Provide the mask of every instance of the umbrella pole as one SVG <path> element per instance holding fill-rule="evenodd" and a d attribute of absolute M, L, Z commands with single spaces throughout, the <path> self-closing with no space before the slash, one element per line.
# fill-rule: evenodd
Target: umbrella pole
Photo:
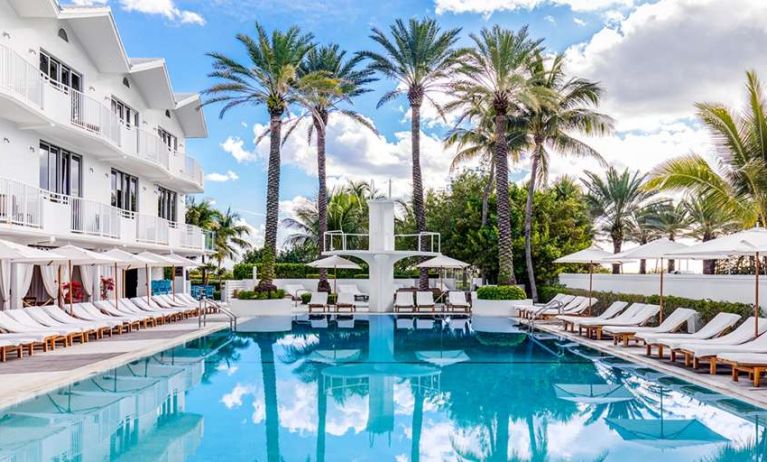
<path fill-rule="evenodd" d="M 57 283 L 58 287 L 57 294 L 57 305 L 62 307 L 63 303 L 61 286 L 62 284 L 61 265 L 57 265 Z"/>
<path fill-rule="evenodd" d="M 175 302 L 176 289 L 175 270 L 176 266 L 172 266 L 172 272 L 171 276 L 172 282 L 172 297 Z"/>
<path fill-rule="evenodd" d="M 68 260 L 69 283 L 70 287 L 69 288 L 69 302 L 70 314 L 74 313 L 73 312 L 73 283 L 72 264 L 72 260 Z"/>
<path fill-rule="evenodd" d="M 756 252 L 755 265 L 755 304 L 754 308 L 755 324 L 755 335 L 758 336 L 759 334 L 759 328 L 758 324 L 760 315 L 759 300 L 759 284 L 760 262 L 760 257 L 759 252 Z"/>
<path fill-rule="evenodd" d="M 660 260 L 660 299 L 659 306 L 660 304 L 659 318 L 659 322 L 663 322 L 664 312 L 664 302 L 663 298 L 664 284 L 664 272 L 665 272 L 663 264 L 663 257 Z"/>
<path fill-rule="evenodd" d="M 146 264 L 145 267 L 145 282 L 147 303 L 150 307 L 151 306 L 150 297 L 150 293 L 149 276 L 150 278 L 148 264 Z"/>
<path fill-rule="evenodd" d="M 335 292 L 337 297 L 337 267 L 338 266 L 334 265 L 334 294 Z"/>
<path fill-rule="evenodd" d="M 591 261 L 589 264 L 589 290 L 588 311 L 587 309 L 588 316 L 591 316 L 592 295 L 593 283 L 593 264 Z"/>
<path fill-rule="evenodd" d="M 118 302 L 119 302 L 118 297 L 118 273 L 117 262 L 115 262 L 114 265 L 114 272 L 113 285 L 115 304 L 115 308 L 119 307 Z"/>

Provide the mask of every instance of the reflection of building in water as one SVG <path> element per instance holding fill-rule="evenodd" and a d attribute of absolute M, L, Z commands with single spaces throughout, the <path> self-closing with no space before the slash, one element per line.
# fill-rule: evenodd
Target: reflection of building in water
<path fill-rule="evenodd" d="M 181 348 L 174 351 L 135 362 L 33 399 L 0 412 L 0 460 L 79 460 L 83 461 L 120 460 L 156 461 L 161 460 L 184 460 L 196 450 L 202 438 L 202 416 L 184 413 L 186 391 L 200 383 L 205 367 L 205 352 L 189 348 Z"/>

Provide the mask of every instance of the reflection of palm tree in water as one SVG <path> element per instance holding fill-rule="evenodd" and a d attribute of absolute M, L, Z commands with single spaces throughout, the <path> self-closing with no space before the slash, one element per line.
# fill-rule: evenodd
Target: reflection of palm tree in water
<path fill-rule="evenodd" d="M 276 370 L 274 360 L 273 345 L 279 336 L 271 333 L 259 333 L 255 339 L 260 351 L 265 407 L 265 418 L 267 449 L 267 460 L 270 462 L 280 462 L 279 435 L 279 423 L 278 402 L 276 378 Z"/>

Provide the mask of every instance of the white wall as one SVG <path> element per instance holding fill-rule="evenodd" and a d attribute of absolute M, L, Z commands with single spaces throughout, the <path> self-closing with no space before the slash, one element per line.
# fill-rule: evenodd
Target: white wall
<path fill-rule="evenodd" d="M 732 302 L 753 303 L 755 295 L 755 277 L 747 275 L 712 275 L 690 274 L 664 274 L 664 294 L 694 299 L 707 299 Z M 593 279 L 593 290 L 625 293 L 630 294 L 653 295 L 659 293 L 659 274 L 594 274 Z M 589 274 L 576 274 L 564 273 L 559 275 L 559 282 L 568 287 L 582 289 L 589 289 Z M 760 305 L 764 306 L 767 299 L 767 276 L 761 276 L 760 281 Z"/>

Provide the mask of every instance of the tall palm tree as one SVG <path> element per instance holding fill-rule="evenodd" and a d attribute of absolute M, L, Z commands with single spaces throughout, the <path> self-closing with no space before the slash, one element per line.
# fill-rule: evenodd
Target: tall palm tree
<path fill-rule="evenodd" d="M 652 221 L 656 213 L 656 209 L 660 203 L 653 202 L 640 207 L 631 217 L 629 223 L 628 238 L 633 241 L 643 245 L 658 237 L 657 229 L 652 226 Z M 646 274 L 646 259 L 640 259 L 639 266 L 639 274 Z"/>
<path fill-rule="evenodd" d="M 537 109 L 544 100 L 549 101 L 550 92 L 535 85 L 528 66 L 531 58 L 541 50 L 541 41 L 530 40 L 526 27 L 515 33 L 497 25 L 492 28 L 484 28 L 479 35 L 470 34 L 475 47 L 467 51 L 458 70 L 460 75 L 452 85 L 452 92 L 457 99 L 447 105 L 448 109 L 464 109 L 460 119 L 470 118 L 474 115 L 477 104 L 483 104 L 492 109 L 494 121 L 494 158 L 496 173 L 497 207 L 499 238 L 499 284 L 515 284 L 516 280 L 514 273 L 508 185 L 508 161 L 509 147 L 506 137 L 509 126 L 509 119 L 519 115 L 524 108 Z"/>
<path fill-rule="evenodd" d="M 586 199 L 590 207 L 592 216 L 597 219 L 598 231 L 608 235 L 612 241 L 614 253 L 619 253 L 630 228 L 631 217 L 643 206 L 652 193 L 642 187 L 646 177 L 638 171 L 632 173 L 627 169 L 620 173 L 613 167 L 609 167 L 604 178 L 591 171 L 585 171 L 587 178 L 583 182 L 587 190 Z M 613 274 L 619 274 L 619 264 L 613 264 Z"/>
<path fill-rule="evenodd" d="M 389 35 L 374 27 L 370 38 L 382 48 L 383 52 L 363 51 L 358 55 L 370 60 L 369 68 L 397 82 L 396 88 L 384 94 L 378 103 L 379 107 L 406 92 L 411 111 L 411 137 L 413 200 L 417 229 L 419 233 L 425 231 L 424 196 L 420 160 L 420 113 L 423 102 L 427 100 L 442 114 L 442 107 L 429 94 L 450 78 L 451 71 L 455 68 L 460 52 L 454 48 L 460 29 L 452 29 L 443 31 L 434 18 L 414 19 L 406 23 L 399 18 L 389 29 Z M 419 284 L 423 289 L 428 287 L 428 272 L 424 268 L 420 273 Z"/>
<path fill-rule="evenodd" d="M 704 242 L 711 240 L 717 237 L 718 235 L 736 231 L 738 227 L 737 219 L 726 209 L 719 207 L 710 198 L 691 195 L 682 202 L 687 212 L 689 219 L 690 228 L 687 235 Z M 716 260 L 711 259 L 703 261 L 703 274 L 715 274 Z"/>
<path fill-rule="evenodd" d="M 658 204 L 650 218 L 648 225 L 660 235 L 665 237 L 674 242 L 678 236 L 683 234 L 689 225 L 689 218 L 687 214 L 687 209 L 681 201 L 675 205 L 669 201 L 665 201 Z M 668 259 L 668 273 L 675 271 L 675 259 Z"/>
<path fill-rule="evenodd" d="M 742 113 L 731 110 L 719 103 L 696 103 L 697 115 L 708 129 L 715 141 L 720 162 L 716 165 L 710 163 L 700 155 L 694 154 L 672 159 L 656 167 L 652 172 L 646 187 L 664 190 L 680 190 L 711 201 L 718 207 L 737 217 L 742 226 L 767 225 L 767 117 L 761 85 L 755 71 L 748 71 L 746 84 L 748 107 Z"/>
<path fill-rule="evenodd" d="M 551 154 L 569 155 L 581 158 L 594 158 L 604 165 L 604 159 L 594 148 L 573 137 L 574 133 L 589 135 L 603 135 L 611 132 L 613 121 L 610 117 L 594 110 L 599 104 L 603 91 L 598 83 L 579 78 L 567 78 L 564 67 L 564 54 L 559 54 L 550 61 L 550 65 L 540 52 L 535 56 L 530 65 L 532 75 L 537 76 L 537 85 L 550 91 L 556 98 L 556 104 L 535 106 L 526 109 L 522 117 L 527 121 L 531 163 L 531 175 L 528 185 L 524 227 L 526 264 L 532 299 L 538 299 L 532 256 L 532 224 L 534 192 L 538 181 L 546 182 Z"/>
<path fill-rule="evenodd" d="M 221 282 L 221 276 L 224 260 L 229 259 L 233 259 L 238 256 L 240 252 L 248 250 L 251 246 L 250 242 L 246 239 L 250 234 L 249 227 L 242 222 L 239 214 L 228 208 L 225 213 L 221 213 L 217 219 L 214 229 L 215 233 L 214 246 L 215 249 L 213 257 L 217 262 L 219 277 L 219 285 Z"/>
<path fill-rule="evenodd" d="M 214 208 L 212 202 L 206 199 L 199 202 L 192 196 L 187 196 L 185 218 L 185 223 L 197 226 L 204 230 L 214 232 L 217 223 L 221 215 L 220 211 Z M 206 264 L 206 255 L 202 255 L 202 264 L 200 268 L 202 276 L 203 284 L 207 284 L 208 280 L 208 269 L 214 269 Z"/>
<path fill-rule="evenodd" d="M 346 116 L 377 133 L 372 124 L 360 114 L 348 108 L 344 103 L 348 103 L 353 98 L 371 90 L 365 86 L 376 79 L 372 78 L 373 71 L 369 69 L 357 69 L 363 58 L 358 55 L 346 60 L 346 52 L 341 50 L 337 44 L 314 48 L 307 53 L 299 68 L 299 77 L 318 76 L 326 81 L 318 85 L 315 78 L 299 87 L 302 103 L 311 115 L 311 123 L 308 134 L 310 143 L 315 131 L 316 136 L 318 175 L 319 184 L 317 202 L 319 225 L 319 235 L 318 248 L 321 252 L 323 247 L 322 242 L 323 237 L 328 230 L 327 222 L 326 151 L 326 130 L 330 115 L 336 113 Z M 326 269 L 320 269 L 320 278 L 317 290 L 330 291 Z M 299 117 L 291 128 L 298 126 Z"/>
<path fill-rule="evenodd" d="M 276 289 L 273 283 L 276 252 L 279 206 L 280 166 L 280 146 L 283 117 L 291 103 L 297 102 L 297 69 L 307 53 L 313 48 L 312 35 L 302 33 L 298 27 L 291 27 L 285 32 L 275 30 L 269 35 L 262 25 L 256 23 L 257 38 L 237 33 L 236 38 L 246 49 L 250 62 L 245 65 L 222 53 L 212 52 L 207 55 L 213 58 L 213 71 L 208 76 L 222 81 L 202 92 L 212 97 L 203 104 L 225 103 L 220 112 L 221 119 L 232 108 L 247 105 L 265 106 L 269 115 L 270 150 L 268 163 L 265 232 L 263 259 L 258 290 L 271 291 Z"/>

